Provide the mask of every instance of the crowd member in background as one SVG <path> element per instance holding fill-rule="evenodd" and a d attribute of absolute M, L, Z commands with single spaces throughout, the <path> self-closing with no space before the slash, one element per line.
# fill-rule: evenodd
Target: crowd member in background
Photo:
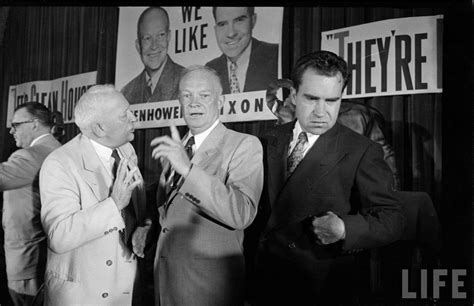
<path fill-rule="evenodd" d="M 135 152 L 130 142 L 134 137 L 134 124 L 136 120 L 129 108 L 129 104 L 122 94 L 110 85 L 97 85 L 89 89 L 80 99 L 75 108 L 75 122 L 82 132 L 50 155 L 45 161 L 40 173 L 40 186 L 42 204 L 41 213 L 41 220 L 48 238 L 48 254 L 45 278 L 45 304 L 52 305 L 95 304 L 106 305 L 127 305 L 134 304 L 139 304 L 142 295 L 138 294 L 137 256 L 143 256 L 143 249 L 150 222 L 147 216 L 142 177 L 136 165 L 137 161 Z"/>
<path fill-rule="evenodd" d="M 381 146 L 336 122 L 343 92 L 349 78 L 346 61 L 333 53 L 321 50 L 301 57 L 297 62 L 293 74 L 294 87 L 291 91 L 297 120 L 275 127 L 264 136 L 266 183 L 261 205 L 271 211 L 260 244 L 257 259 L 258 285 L 255 292 L 261 305 L 353 305 L 361 281 L 357 263 L 359 252 L 390 243 L 400 238 L 405 222 L 398 197 L 392 189 L 393 179 L 391 172 L 384 160 Z"/>
<path fill-rule="evenodd" d="M 170 26 L 168 13 L 162 7 L 149 7 L 142 12 L 138 20 L 137 29 L 137 38 L 135 42 L 136 49 L 144 66 L 144 71 L 123 87 L 122 92 L 130 104 L 172 100 L 177 99 L 178 93 L 178 84 L 181 72 L 184 68 L 172 61 L 168 54 L 168 46 L 170 38 Z"/>
<path fill-rule="evenodd" d="M 9 292 L 15 305 L 30 305 L 43 282 L 46 259 L 46 237 L 41 225 L 40 214 L 39 172 L 44 160 L 50 153 L 61 145 L 50 133 L 51 125 L 51 118 L 49 109 L 42 104 L 35 102 L 28 102 L 17 107 L 14 112 L 10 132 L 15 139 L 16 145 L 19 149 L 12 154 L 7 161 L 0 164 L 0 191 L 3 191 L 3 211 L 2 222 L 5 234 L 4 243 Z"/>
<path fill-rule="evenodd" d="M 223 88 L 223 94 L 254 91 L 259 90 L 266 90 L 268 85 L 273 81 L 276 81 L 278 77 L 278 44 L 273 44 L 261 41 L 254 38 L 252 33 L 257 21 L 257 16 L 253 7 L 213 7 L 213 14 L 215 21 L 215 34 L 218 45 L 223 54 L 207 63 L 206 65 L 212 68 L 217 72 L 221 79 Z"/>
<path fill-rule="evenodd" d="M 219 114 L 223 104 L 222 88 L 219 77 L 214 70 L 204 66 L 193 66 L 185 70 L 179 84 L 180 92 L 179 99 L 183 112 L 185 121 L 190 130 L 181 141 L 177 129 L 171 125 L 171 136 L 158 137 L 152 141 L 151 146 L 159 145 L 152 152 L 153 158 L 161 160 L 164 169 L 160 178 L 157 196 L 160 220 L 162 229 L 158 241 L 155 262 L 155 304 L 163 306 L 174 305 L 243 305 L 244 301 L 245 266 L 243 252 L 244 229 L 252 223 L 256 214 L 263 183 L 262 146 L 256 137 L 229 130 L 219 121 Z"/>

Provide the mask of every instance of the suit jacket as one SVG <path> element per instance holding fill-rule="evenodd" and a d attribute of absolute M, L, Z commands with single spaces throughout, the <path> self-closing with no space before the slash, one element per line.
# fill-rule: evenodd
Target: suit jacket
<path fill-rule="evenodd" d="M 269 84 L 278 79 L 278 44 L 273 44 L 265 42 L 252 38 L 252 41 L 250 57 L 248 69 L 246 75 L 246 80 L 243 88 L 243 92 L 266 90 Z M 212 60 L 205 65 L 215 70 L 218 74 L 220 76 L 223 88 L 223 94 L 229 94 L 230 92 L 229 74 L 226 56 L 224 54 Z"/>
<path fill-rule="evenodd" d="M 123 94 L 130 104 L 134 104 L 152 102 L 174 100 L 178 98 L 179 90 L 179 82 L 181 73 L 184 67 L 173 62 L 168 55 L 167 60 L 161 75 L 150 99 L 146 100 L 146 90 L 147 86 L 145 69 L 126 85 L 122 89 Z"/>
<path fill-rule="evenodd" d="M 393 182 L 391 172 L 384 160 L 380 145 L 337 123 L 328 131 L 320 136 L 290 177 L 286 179 L 286 161 L 295 121 L 277 127 L 268 133 L 264 139 L 266 151 L 266 175 L 265 203 L 260 204 L 272 210 L 260 244 L 258 260 L 258 267 L 265 280 L 266 290 L 261 290 L 261 294 L 270 293 L 276 304 L 291 301 L 298 304 L 306 302 L 314 305 L 318 301 L 334 302 L 340 299 L 349 299 L 362 280 L 357 278 L 357 258 L 353 255 L 363 250 L 387 244 L 400 238 L 405 222 L 398 197 L 391 187 Z M 346 238 L 339 242 L 325 246 L 318 243 L 310 228 L 311 217 L 321 215 L 331 210 L 345 222 Z"/>
<path fill-rule="evenodd" d="M 178 190 L 173 191 L 168 198 L 164 193 L 165 187 L 165 175 L 170 164 L 164 164 L 157 195 L 162 230 L 159 236 L 155 261 L 155 305 L 242 305 L 245 270 L 243 255 L 243 231 L 253 220 L 256 214 L 263 183 L 262 146 L 256 137 L 229 130 L 220 122 L 210 133 L 196 152 L 191 161 L 193 165 L 189 173 Z"/>
<path fill-rule="evenodd" d="M 46 159 L 40 173 L 40 181 L 42 206 L 41 211 L 41 220 L 48 237 L 48 254 L 45 278 L 45 305 L 99 304 L 120 305 L 130 305 L 137 266 L 136 258 L 119 237 L 119 230 L 124 229 L 124 222 L 118 209 L 110 194 L 113 183 L 111 176 L 100 160 L 89 139 L 80 134 L 53 153 Z M 139 186 L 132 195 L 132 202 L 128 207 L 127 215 L 132 221 L 141 222 L 145 216 L 145 207 L 143 186 Z M 135 152 L 131 144 L 127 143 L 118 148 L 122 156 L 136 160 Z"/>
<path fill-rule="evenodd" d="M 39 171 L 44 160 L 50 153 L 62 145 L 50 134 L 38 140 L 33 146 L 15 151 L 6 162 L 0 164 L 0 191 L 4 191 L 3 213 L 2 220 L 5 236 L 5 256 L 8 280 L 22 280 L 34 278 L 42 278 L 46 262 L 46 237 L 41 225 L 40 214 Z"/>

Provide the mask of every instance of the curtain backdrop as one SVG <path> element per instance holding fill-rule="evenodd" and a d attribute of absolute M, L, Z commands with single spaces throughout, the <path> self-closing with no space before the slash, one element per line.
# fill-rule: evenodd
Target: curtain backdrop
<path fill-rule="evenodd" d="M 469 262 L 470 242 L 470 205 L 465 202 L 469 197 L 463 188 L 468 187 L 470 156 L 466 141 L 456 141 L 452 137 L 469 129 L 470 116 L 468 74 L 472 51 L 469 55 L 471 36 L 458 36 L 472 28 L 469 17 L 470 5 L 458 7 L 452 3 L 438 8 L 344 7 L 285 7 L 282 38 L 283 78 L 289 78 L 291 69 L 297 58 L 306 53 L 320 48 L 321 32 L 333 29 L 393 18 L 445 14 L 445 19 L 443 52 L 444 94 L 424 94 L 366 98 L 361 101 L 377 108 L 385 116 L 387 136 L 395 151 L 398 169 L 401 176 L 402 190 L 414 190 L 428 192 L 442 218 L 446 237 L 446 246 L 465 245 L 460 253 L 447 255 L 451 259 L 462 264 Z M 7 112 L 8 85 L 37 80 L 46 80 L 98 70 L 98 83 L 113 83 L 114 79 L 118 20 L 118 7 L 10 7 L 0 53 L 1 73 L 0 142 L 2 162 L 16 149 L 5 125 Z M 156 162 L 151 159 L 149 143 L 154 137 L 169 133 L 168 128 L 137 130 L 134 145 L 139 156 L 139 166 L 145 174 L 147 186 L 156 181 L 159 169 Z M 273 125 L 273 121 L 260 122 L 232 123 L 226 126 L 239 131 L 257 135 Z M 75 124 L 67 124 L 65 141 L 69 140 L 79 132 Z M 184 134 L 186 127 L 180 127 L 180 133 Z M 457 240 L 451 240 L 454 235 Z M 454 221 L 456 225 L 449 225 Z"/>

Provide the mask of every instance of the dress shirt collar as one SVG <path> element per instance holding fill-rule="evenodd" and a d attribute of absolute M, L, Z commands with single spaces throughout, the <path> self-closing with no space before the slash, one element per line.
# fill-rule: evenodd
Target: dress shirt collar
<path fill-rule="evenodd" d="M 91 139 L 90 140 L 92 145 L 100 160 L 111 176 L 112 174 L 112 169 L 114 162 L 114 158 L 110 155 L 112 155 L 112 149 L 97 142 Z M 120 153 L 118 150 L 119 155 L 120 157 Z"/>
<path fill-rule="evenodd" d="M 148 83 L 150 79 L 151 78 L 152 85 L 151 89 L 152 95 L 160 78 L 166 64 L 168 59 L 168 57 L 166 57 L 164 61 L 164 62 L 156 73 L 151 77 L 148 75 L 148 72 L 145 73 L 146 82 Z"/>
<path fill-rule="evenodd" d="M 251 52 L 251 48 L 252 42 L 251 40 L 249 44 L 247 47 L 244 51 L 239 57 L 236 61 L 235 63 L 237 66 L 236 73 L 239 84 L 240 92 L 243 92 L 246 79 L 246 76 L 249 64 Z M 230 69 L 231 61 L 228 57 L 227 59 L 228 77 L 229 81 L 231 78 Z"/>
<path fill-rule="evenodd" d="M 298 139 L 299 134 L 303 131 L 300 125 L 298 119 L 295 124 L 295 126 L 293 130 L 293 134 L 292 139 L 290 143 L 288 154 L 291 154 L 291 152 L 295 146 Z M 319 137 L 321 135 L 315 135 L 308 132 L 306 132 L 308 140 L 308 144 L 309 144 L 306 149 L 303 153 L 305 155 L 314 144 Z"/>
<path fill-rule="evenodd" d="M 43 134 L 34 139 L 31 143 L 30 146 L 31 147 L 36 144 L 39 140 L 49 135 L 50 135 L 50 133 L 46 133 L 44 134 Z"/>
<path fill-rule="evenodd" d="M 196 152 L 200 146 L 211 132 L 217 125 L 219 123 L 219 119 L 217 119 L 213 124 L 213 125 L 204 131 L 196 135 L 193 135 L 190 130 L 189 132 L 185 138 L 183 140 L 183 144 L 186 144 L 188 139 L 192 136 L 194 136 L 195 143 L 194 146 L 194 152 Z"/>

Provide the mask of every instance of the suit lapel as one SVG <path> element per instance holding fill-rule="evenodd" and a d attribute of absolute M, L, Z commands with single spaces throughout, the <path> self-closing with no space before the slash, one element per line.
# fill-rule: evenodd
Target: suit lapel
<path fill-rule="evenodd" d="M 271 224 L 272 226 L 300 221 L 315 212 L 315 204 L 311 197 L 311 193 L 318 184 L 318 182 L 326 176 L 347 154 L 343 149 L 340 138 L 340 128 L 337 122 L 334 127 L 324 134 L 320 136 L 313 146 L 308 152 L 289 178 L 283 188 L 274 206 L 274 212 Z"/>
<path fill-rule="evenodd" d="M 274 203 L 278 195 L 285 185 L 287 173 L 286 163 L 288 156 L 288 148 L 291 140 L 293 127 L 294 127 L 295 121 L 284 126 L 274 134 L 267 138 L 267 157 L 268 165 L 267 165 L 269 193 L 271 203 Z"/>
<path fill-rule="evenodd" d="M 84 172 L 84 178 L 87 184 L 89 185 L 96 197 L 99 201 L 103 200 L 108 197 L 109 193 L 109 187 L 112 181 L 112 178 L 105 168 L 100 160 L 89 139 L 85 137 L 81 134 L 79 137 L 79 141 L 78 143 L 82 153 L 81 152 L 82 163 Z"/>
<path fill-rule="evenodd" d="M 251 53 L 249 59 L 249 64 L 246 75 L 246 78 L 243 90 L 245 92 L 249 91 L 249 87 L 255 84 L 259 84 L 261 75 L 262 72 L 256 69 L 261 65 L 261 62 L 265 60 L 261 55 L 266 56 L 263 54 L 256 52 L 257 49 L 260 45 L 260 41 L 252 37 Z"/>
<path fill-rule="evenodd" d="M 174 64 L 168 55 L 167 60 L 153 93 L 152 94 L 153 100 L 158 100 L 155 97 L 159 100 L 166 100 L 171 99 L 176 89 L 173 85 L 173 79 L 175 75 L 174 68 Z"/>
<path fill-rule="evenodd" d="M 222 54 L 218 59 L 219 62 L 216 65 L 217 70 L 216 71 L 219 76 L 221 76 L 221 81 L 223 89 L 223 94 L 229 94 L 230 92 L 229 74 L 228 69 L 227 60 L 224 54 Z"/>

